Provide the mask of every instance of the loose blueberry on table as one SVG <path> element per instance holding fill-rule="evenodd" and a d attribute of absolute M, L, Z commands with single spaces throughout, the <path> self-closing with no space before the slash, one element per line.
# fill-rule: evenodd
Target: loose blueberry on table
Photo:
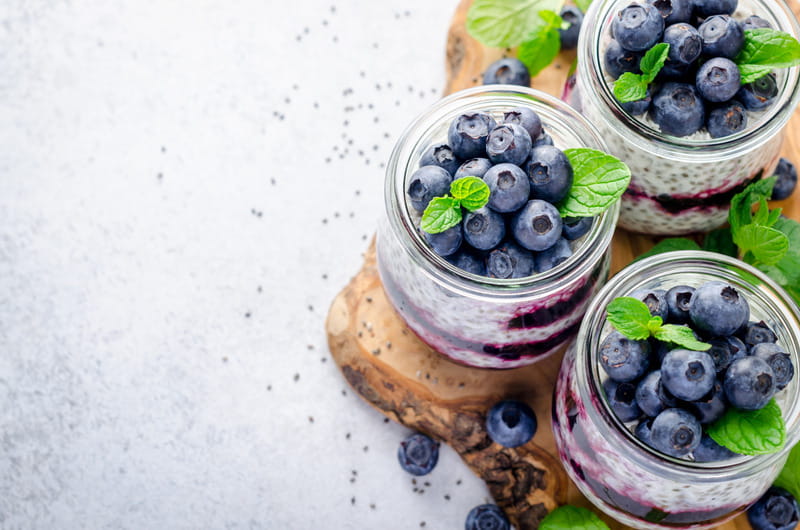
<path fill-rule="evenodd" d="M 779 487 L 772 487 L 754 504 L 747 510 L 747 518 L 754 530 L 791 530 L 797 528 L 800 517 L 800 508 L 797 501 L 791 493 Z"/>
<path fill-rule="evenodd" d="M 438 462 L 439 442 L 435 441 L 429 437 L 421 433 L 414 433 L 401 442 L 398 451 L 398 459 L 402 468 L 409 473 L 416 476 L 422 476 L 431 472 Z"/>
<path fill-rule="evenodd" d="M 529 406 L 524 402 L 512 400 L 506 400 L 498 403 L 491 408 L 486 418 L 486 429 L 491 439 L 502 446 L 512 448 L 525 444 L 533 437 L 537 429 L 537 420 L 535 414 Z"/>
<path fill-rule="evenodd" d="M 503 512 L 497 505 L 491 504 L 485 504 L 474 507 L 468 514 L 465 524 L 465 530 L 509 530 L 511 525 Z"/>

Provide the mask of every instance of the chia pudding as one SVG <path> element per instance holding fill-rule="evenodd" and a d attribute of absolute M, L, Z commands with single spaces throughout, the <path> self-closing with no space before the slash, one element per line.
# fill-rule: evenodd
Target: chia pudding
<path fill-rule="evenodd" d="M 785 292 L 762 273 L 739 261 L 717 254 L 690 251 L 667 253 L 651 257 L 623 270 L 609 282 L 592 302 L 575 342 L 565 356 L 556 386 L 552 421 L 559 455 L 568 474 L 585 496 L 601 510 L 623 523 L 641 529 L 668 528 L 709 528 L 722 523 L 743 511 L 766 491 L 781 470 L 791 448 L 800 438 L 800 386 L 795 380 L 774 396 L 786 423 L 787 438 L 783 449 L 777 453 L 755 456 L 736 455 L 720 461 L 704 463 L 668 456 L 643 443 L 614 413 L 602 387 L 606 375 L 599 366 L 598 346 L 613 329 L 605 320 L 607 305 L 617 296 L 625 296 L 639 289 L 667 289 L 679 285 L 699 285 L 712 280 L 722 281 L 734 287 L 748 299 L 752 320 L 763 320 L 771 327 L 797 367 L 800 349 L 800 315 L 797 307 Z"/>
<path fill-rule="evenodd" d="M 430 347 L 457 362 L 470 366 L 490 368 L 512 368 L 532 363 L 556 351 L 574 337 L 590 300 L 607 280 L 610 260 L 609 246 L 618 214 L 619 201 L 595 218 L 588 233 L 572 242 L 572 256 L 550 270 L 518 279 L 491 278 L 467 272 L 435 253 L 418 231 L 419 215 L 410 205 L 406 193 L 409 177 L 419 168 L 421 156 L 434 144 L 446 142 L 448 127 L 454 118 L 466 112 L 486 112 L 501 119 L 504 112 L 516 107 L 529 107 L 539 115 L 544 128 L 558 148 L 584 147 L 605 150 L 603 140 L 590 123 L 560 100 L 531 89 L 507 86 L 491 86 L 465 90 L 443 99 L 412 123 L 397 143 L 388 163 L 385 192 L 386 214 L 379 224 L 377 240 L 377 262 L 382 284 L 391 303 L 410 328 Z"/>
<path fill-rule="evenodd" d="M 775 70 L 775 77 L 778 93 L 773 104 L 761 111 L 749 111 L 746 129 L 730 136 L 712 138 L 704 128 L 689 136 L 677 137 L 664 134 L 647 115 L 634 117 L 624 111 L 612 92 L 613 78 L 607 71 L 603 58 L 610 41 L 611 20 L 632 0 L 598 0 L 593 3 L 585 19 L 578 48 L 578 67 L 575 79 L 571 79 L 565 88 L 564 98 L 583 113 L 601 132 L 612 153 L 626 163 L 632 171 L 631 185 L 622 199 L 619 225 L 632 231 L 651 234 L 672 235 L 711 230 L 725 224 L 730 199 L 750 182 L 771 175 L 778 161 L 786 123 L 791 116 L 800 95 L 798 68 Z M 770 23 L 772 27 L 797 37 L 799 31 L 794 15 L 782 0 L 740 0 L 733 17 L 740 21 L 755 14 Z"/>

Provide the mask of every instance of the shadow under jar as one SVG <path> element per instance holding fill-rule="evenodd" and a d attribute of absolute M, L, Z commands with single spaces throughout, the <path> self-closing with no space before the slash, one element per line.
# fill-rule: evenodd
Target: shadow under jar
<path fill-rule="evenodd" d="M 574 242 L 572 257 L 548 271 L 519 279 L 499 279 L 472 274 L 453 265 L 432 251 L 417 229 L 419 216 L 407 202 L 406 181 L 419 166 L 420 157 L 432 144 L 446 142 L 450 121 L 468 111 L 485 111 L 502 123 L 503 113 L 515 107 L 526 106 L 538 113 L 545 129 L 559 149 L 585 147 L 607 151 L 602 138 L 590 123 L 562 101 L 533 89 L 496 85 L 489 88 L 480 87 L 459 92 L 441 100 L 413 122 L 398 141 L 388 163 L 385 187 L 385 216 L 380 222 L 377 237 L 377 260 L 380 277 L 389 300 L 411 330 L 433 349 L 455 361 L 469 366 L 489 368 L 512 368 L 530 364 L 554 352 L 574 337 L 590 300 L 607 280 L 610 260 L 609 247 L 618 215 L 619 202 L 595 218 L 590 232 Z"/>
<path fill-rule="evenodd" d="M 666 289 L 683 284 L 695 286 L 711 280 L 723 281 L 731 285 L 746 297 L 751 311 L 750 321 L 764 320 L 777 335 L 777 343 L 790 353 L 794 366 L 800 366 L 800 317 L 797 307 L 785 292 L 761 272 L 737 260 L 717 254 L 698 251 L 662 253 L 627 267 L 608 282 L 592 303 L 575 342 L 565 355 L 556 386 L 553 407 L 553 429 L 560 458 L 568 474 L 583 494 L 599 509 L 626 525 L 641 529 L 672 528 L 708 528 L 718 525 L 740 513 L 763 494 L 781 470 L 793 445 L 800 439 L 800 395 L 796 378 L 775 396 L 785 419 L 787 438 L 782 451 L 768 455 L 740 456 L 718 462 L 700 463 L 668 456 L 641 442 L 615 415 L 602 389 L 604 374 L 599 365 L 598 354 L 602 340 L 612 329 L 605 319 L 607 305 L 616 297 L 629 295 L 635 289 Z"/>
<path fill-rule="evenodd" d="M 630 186 L 622 198 L 619 226 L 635 232 L 662 235 L 674 235 L 711 230 L 725 224 L 731 197 L 751 182 L 771 175 L 778 162 L 785 126 L 798 103 L 800 74 L 797 68 L 775 70 L 779 92 L 771 106 L 761 111 L 748 113 L 748 124 L 745 130 L 730 136 L 714 139 L 703 129 L 687 137 L 676 137 L 663 134 L 655 123 L 646 116 L 634 117 L 624 112 L 612 93 L 613 77 L 606 74 L 603 57 L 611 38 L 610 29 L 612 20 L 621 9 L 634 2 L 642 4 L 647 0 L 595 0 L 585 18 L 578 46 L 578 66 L 575 79 L 570 79 L 565 88 L 564 98 L 582 112 L 600 131 L 613 154 L 628 165 L 632 174 Z M 741 20 L 755 14 L 766 20 L 776 29 L 797 37 L 800 31 L 793 13 L 782 0 L 740 0 L 734 18 Z"/>

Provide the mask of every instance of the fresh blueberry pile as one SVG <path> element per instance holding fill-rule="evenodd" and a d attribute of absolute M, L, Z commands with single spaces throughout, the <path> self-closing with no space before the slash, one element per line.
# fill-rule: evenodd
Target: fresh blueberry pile
<path fill-rule="evenodd" d="M 712 346 L 707 352 L 685 349 L 654 339 L 630 340 L 617 331 L 610 332 L 600 346 L 599 362 L 609 378 L 602 384 L 609 404 L 622 423 L 637 422 L 633 428 L 635 436 L 653 448 L 675 457 L 689 457 L 698 462 L 723 461 L 736 455 L 704 434 L 704 427 L 718 420 L 731 406 L 743 410 L 757 410 L 763 408 L 775 394 L 787 386 L 794 376 L 794 367 L 789 354 L 777 343 L 777 337 L 765 322 L 750 321 L 750 310 L 746 298 L 731 285 L 718 281 L 709 281 L 695 288 L 683 284 L 667 290 L 637 290 L 630 296 L 645 302 L 652 316 L 660 316 L 666 323 L 689 326 L 696 336 Z"/>
<path fill-rule="evenodd" d="M 573 170 L 565 154 L 553 145 L 553 140 L 544 130 L 539 115 L 528 107 L 518 107 L 505 112 L 501 124 L 489 113 L 473 112 L 460 115 L 450 124 L 447 143 L 432 145 L 421 158 L 419 167 L 408 180 L 406 189 L 410 205 L 421 215 L 433 198 L 446 195 L 453 180 L 467 176 L 480 177 L 488 186 L 490 194 L 487 205 L 475 211 L 464 210 L 461 223 L 435 235 L 419 230 L 432 249 L 457 267 L 473 274 L 495 278 L 521 278 L 549 270 L 569 258 L 573 251 L 570 243 L 586 234 L 592 226 L 593 218 L 562 218 L 554 205 L 567 196 L 573 181 Z"/>
<path fill-rule="evenodd" d="M 632 3 L 617 13 L 611 25 L 612 38 L 605 51 L 604 62 L 606 73 L 616 79 L 626 72 L 638 73 L 640 61 L 647 50 L 660 42 L 670 44 L 667 60 L 644 99 L 622 104 L 623 109 L 631 115 L 647 115 L 666 134 L 683 137 L 705 129 L 713 139 L 723 137 L 746 130 L 750 111 L 760 111 L 774 103 L 778 90 L 774 73 L 742 86 L 739 69 L 733 60 L 744 45 L 746 29 L 771 27 L 767 21 L 755 15 L 741 21 L 732 17 L 738 0 L 647 0 L 644 4 Z"/>

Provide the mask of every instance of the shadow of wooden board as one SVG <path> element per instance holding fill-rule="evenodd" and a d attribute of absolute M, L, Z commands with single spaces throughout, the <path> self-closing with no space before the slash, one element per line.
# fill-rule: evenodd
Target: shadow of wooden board
<path fill-rule="evenodd" d="M 326 327 L 331 354 L 348 383 L 369 403 L 392 420 L 427 434 L 453 447 L 473 471 L 485 481 L 494 499 L 506 512 L 518 530 L 534 530 L 549 510 L 566 503 L 592 508 L 567 477 L 558 459 L 550 423 L 553 388 L 563 351 L 530 366 L 506 371 L 481 370 L 454 364 L 430 349 L 409 330 L 386 298 L 376 267 L 374 241 L 365 254 L 363 267 L 334 300 L 328 314 Z M 454 14 L 447 38 L 446 60 L 447 76 L 445 94 L 481 84 L 482 72 L 490 63 L 504 55 L 513 55 L 513 50 L 488 49 L 469 36 L 465 28 L 466 14 L 473 0 L 462 0 Z M 484 426 L 487 411 L 496 402 L 506 398 L 520 399 L 532 406 L 539 420 L 539 429 L 531 442 L 514 449 L 503 448 L 489 439 Z M 612 246 L 612 274 L 656 243 L 654 238 L 617 229 Z M 575 52 L 564 52 L 531 83 L 534 87 L 559 97 Z M 783 152 L 788 158 L 797 160 L 800 119 L 797 111 L 791 120 Z M 745 530 L 751 528 L 743 515 L 717 528 L 721 530 Z M 800 207 L 790 200 L 777 203 L 789 217 L 800 219 Z M 613 530 L 627 528 L 605 516 L 601 516 Z M 793 2 L 795 12 L 800 11 L 800 4 Z"/>

